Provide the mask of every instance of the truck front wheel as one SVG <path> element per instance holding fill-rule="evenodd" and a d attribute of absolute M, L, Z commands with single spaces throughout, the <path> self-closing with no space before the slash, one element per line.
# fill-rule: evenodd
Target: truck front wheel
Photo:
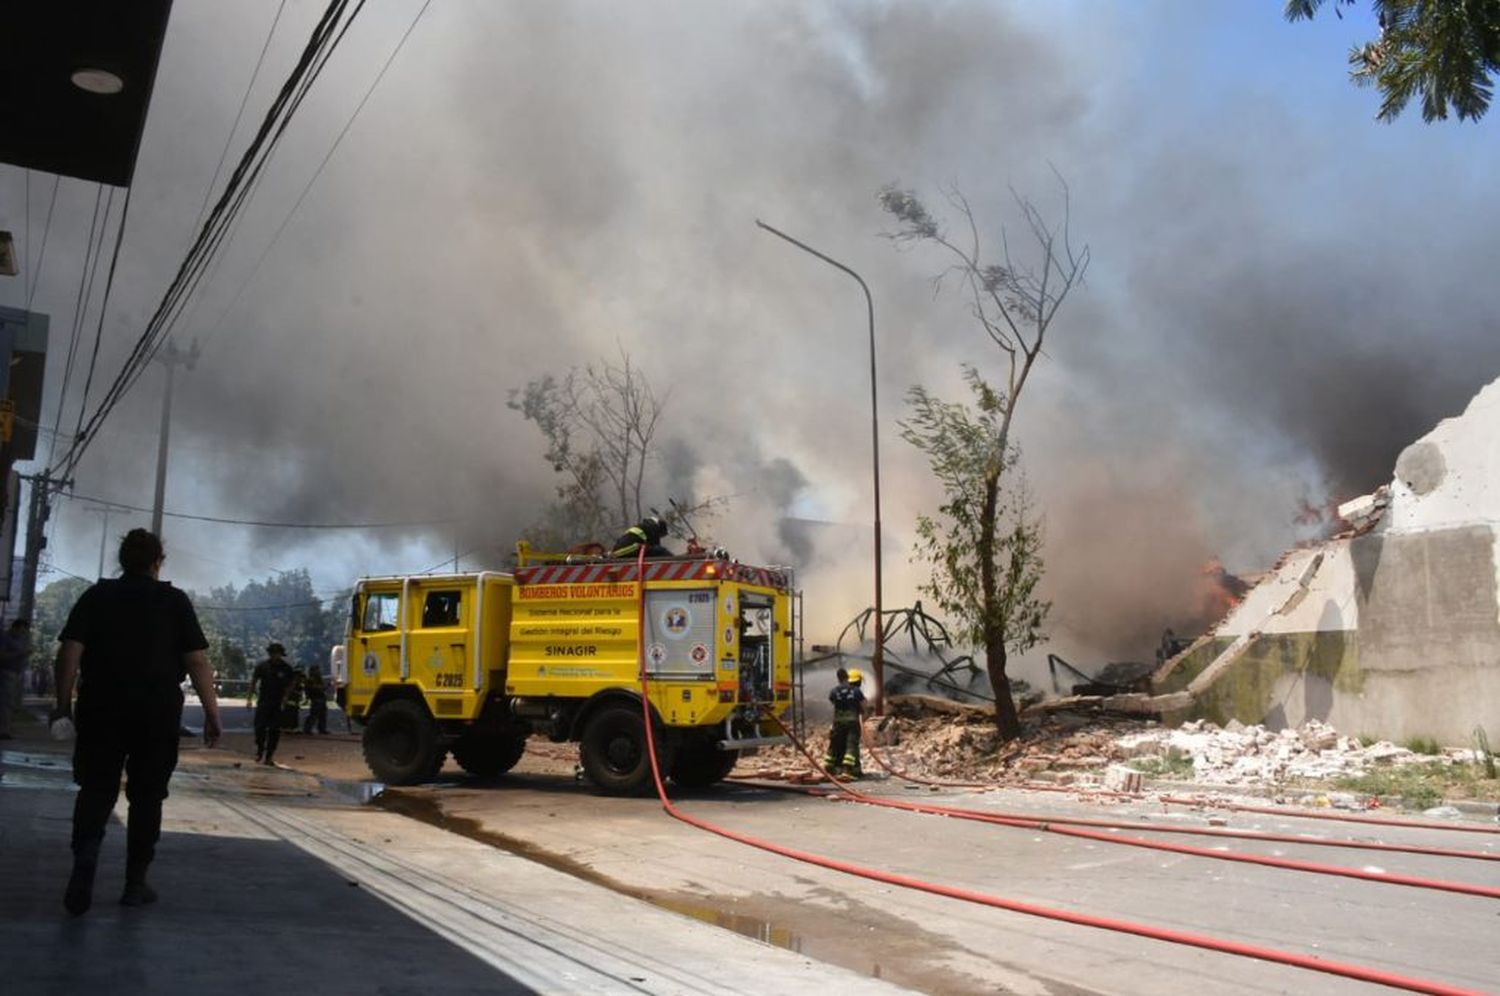
<path fill-rule="evenodd" d="M 641 795 L 654 788 L 643 718 L 639 711 L 621 706 L 604 708 L 590 719 L 584 731 L 581 744 L 581 760 L 586 776 L 604 793 L 612 795 Z M 671 769 L 670 752 L 659 737 L 656 742 L 658 761 L 664 773 Z"/>
<path fill-rule="evenodd" d="M 391 785 L 410 785 L 432 780 L 441 768 L 447 751 L 442 748 L 438 728 L 423 704 L 407 699 L 395 699 L 380 706 L 370 718 L 364 729 L 362 745 L 367 765 L 378 780 Z"/>

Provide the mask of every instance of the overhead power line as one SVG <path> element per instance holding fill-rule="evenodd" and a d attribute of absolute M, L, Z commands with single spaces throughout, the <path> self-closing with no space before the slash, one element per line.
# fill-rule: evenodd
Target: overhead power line
<path fill-rule="evenodd" d="M 276 528 L 315 530 L 409 528 L 445 525 L 451 521 L 446 519 L 341 523 L 285 522 L 235 518 L 176 512 L 163 511 L 165 517 L 220 524 Z M 154 510 L 150 508 L 74 493 L 66 493 L 63 497 L 123 510 L 149 513 Z"/>
<path fill-rule="evenodd" d="M 329 149 L 247 274 L 207 334 L 205 340 L 216 334 L 240 300 L 241 296 L 256 276 L 314 185 L 393 63 L 431 4 L 431 0 L 426 0 L 396 44 L 336 137 Z"/>
<path fill-rule="evenodd" d="M 38 289 L 44 265 L 46 248 L 60 183 L 61 176 L 54 176 L 54 183 L 44 226 L 35 272 L 31 277 L 31 282 L 25 297 L 25 308 L 29 312 L 32 306 L 33 300 Z M 28 210 L 29 208 L 29 186 L 28 188 Z M 29 231 L 29 213 L 28 215 L 28 233 Z M 27 252 L 29 258 L 29 244 Z"/>
<path fill-rule="evenodd" d="M 249 188 L 269 160 L 300 104 L 366 1 L 359 0 L 352 14 L 344 18 L 350 0 L 330 0 L 298 61 L 281 88 L 251 142 L 226 183 L 225 188 L 109 388 L 57 465 L 73 470 L 102 423 L 141 374 L 168 332 L 169 324 L 222 243 L 225 232 L 244 205 Z"/>

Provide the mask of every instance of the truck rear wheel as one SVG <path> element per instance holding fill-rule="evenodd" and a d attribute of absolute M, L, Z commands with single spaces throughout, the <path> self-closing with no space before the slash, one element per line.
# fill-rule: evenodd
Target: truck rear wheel
<path fill-rule="evenodd" d="M 655 788 L 646 740 L 643 717 L 638 710 L 621 706 L 612 706 L 601 710 L 588 721 L 581 742 L 581 760 L 586 776 L 604 793 L 614 795 L 630 795 L 643 794 Z M 659 737 L 656 743 L 658 760 L 664 774 L 671 768 L 670 753 Z"/>
<path fill-rule="evenodd" d="M 365 725 L 362 744 L 364 756 L 368 766 L 377 779 L 390 785 L 410 785 L 432 780 L 441 769 L 446 753 L 441 744 L 438 728 L 424 705 L 409 699 L 395 699 L 380 706 Z"/>
<path fill-rule="evenodd" d="M 527 735 L 487 728 L 472 727 L 453 745 L 452 753 L 455 760 L 468 774 L 481 778 L 492 778 L 511 770 L 525 753 Z"/>
<path fill-rule="evenodd" d="M 671 770 L 671 777 L 676 784 L 685 788 L 703 788 L 723 780 L 734 767 L 738 759 L 737 752 L 719 750 L 710 740 L 697 740 L 690 744 L 683 745 L 676 754 Z"/>

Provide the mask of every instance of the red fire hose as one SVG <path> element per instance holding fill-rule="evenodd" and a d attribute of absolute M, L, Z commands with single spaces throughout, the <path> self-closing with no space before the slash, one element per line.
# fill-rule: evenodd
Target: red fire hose
<path fill-rule="evenodd" d="M 638 557 L 638 638 L 639 672 L 646 743 L 656 791 L 665 813 L 695 828 L 784 857 L 879 882 L 1033 916 L 1119 932 L 1261 960 L 1411 991 L 1446 996 L 1473 996 L 1474 991 L 1429 980 L 1395 974 L 1358 965 L 1322 959 L 1306 955 L 1117 919 L 1101 917 L 1033 904 L 884 871 L 791 848 L 728 829 L 684 813 L 675 806 L 667 794 L 656 751 L 645 654 L 645 612 L 644 547 Z"/>
<path fill-rule="evenodd" d="M 1310 846 L 1318 846 L 1400 853 L 1472 860 L 1500 861 L 1500 853 L 1479 851 L 1425 847 L 1414 845 L 1325 839 L 1234 829 L 1169 826 L 1136 822 L 1062 816 L 1037 817 L 1026 814 L 991 812 L 950 807 L 930 807 L 930 811 L 962 817 L 988 817 L 993 822 L 1016 821 L 1034 829 L 1054 829 L 1058 824 L 1157 833 L 1202 836 Z M 895 778 L 920 784 L 960 787 L 970 783 L 939 782 L 912 776 L 891 765 L 871 746 L 867 751 L 880 767 Z M 839 789 L 860 801 L 875 801 L 839 784 Z M 1131 841 L 1111 835 L 1105 839 L 1126 843 Z M 1377 875 L 1380 880 L 1394 882 L 1396 877 Z M 1369 821 L 1398 825 L 1392 821 Z M 1223 856 L 1222 852 L 1213 852 L 1213 856 Z M 902 809 L 908 804 L 897 803 Z M 1112 796 L 1120 793 L 1104 793 Z"/>

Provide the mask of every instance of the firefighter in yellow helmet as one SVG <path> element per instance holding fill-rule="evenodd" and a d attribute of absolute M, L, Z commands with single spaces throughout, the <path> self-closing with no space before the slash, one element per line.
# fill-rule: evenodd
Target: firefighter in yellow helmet
<path fill-rule="evenodd" d="M 824 759 L 824 767 L 831 775 L 857 779 L 862 777 L 860 756 L 861 740 L 861 728 L 865 699 L 862 689 L 862 674 L 858 669 L 840 670 L 840 681 L 828 696 L 834 710 L 829 747 Z"/>

